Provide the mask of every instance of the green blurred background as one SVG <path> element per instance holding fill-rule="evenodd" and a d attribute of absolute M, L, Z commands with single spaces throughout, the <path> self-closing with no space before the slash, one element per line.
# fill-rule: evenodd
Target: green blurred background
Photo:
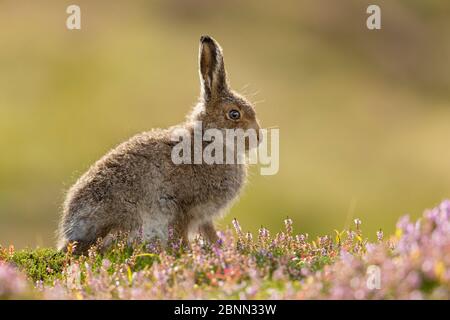
<path fill-rule="evenodd" d="M 274 176 L 260 176 L 258 167 L 253 167 L 250 181 L 240 201 L 220 224 L 223 228 L 236 216 L 245 230 L 256 231 L 262 224 L 274 232 L 281 228 L 286 215 L 294 219 L 296 231 L 313 235 L 324 234 L 349 226 L 356 217 L 362 219 L 364 231 L 372 238 L 379 227 L 391 233 L 399 216 L 405 213 L 415 216 L 450 195 L 450 2 L 437 0 L 369 1 L 358 0 L 232 1 L 171 0 L 167 1 L 36 1 L 10 0 L 0 2 L 0 242 L 17 246 L 54 245 L 54 235 L 65 191 L 96 160 L 111 148 L 136 133 L 155 127 L 164 127 L 181 122 L 198 95 L 197 53 L 200 34 L 210 34 L 222 44 L 231 83 L 236 90 L 243 89 L 257 103 L 257 110 L 262 126 L 280 128 L 280 172 Z M 75 3 L 82 7 L 82 31 L 70 31 L 65 28 L 67 6 Z M 365 25 L 368 4 L 379 4 L 382 10 L 382 31 L 369 31 Z"/>

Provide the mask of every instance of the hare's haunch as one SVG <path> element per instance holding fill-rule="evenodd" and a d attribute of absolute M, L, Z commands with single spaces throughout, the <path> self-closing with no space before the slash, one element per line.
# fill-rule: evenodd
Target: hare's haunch
<path fill-rule="evenodd" d="M 173 230 L 175 237 L 181 237 L 186 243 L 192 234 L 199 232 L 212 243 L 217 237 L 213 222 L 237 197 L 246 179 L 246 164 L 175 164 L 171 156 L 175 144 L 172 138 L 173 131 L 182 128 L 191 136 L 195 132 L 194 127 L 200 123 L 203 129 L 215 128 L 224 131 L 228 129 L 253 129 L 259 132 L 259 126 L 253 106 L 244 98 L 231 90 L 228 83 L 221 48 L 215 40 L 207 36 L 200 38 L 199 69 L 201 84 L 201 93 L 199 101 L 183 124 L 166 129 L 157 129 L 139 134 L 115 148 L 95 163 L 69 190 L 65 200 L 59 228 L 59 249 L 64 250 L 70 242 L 77 242 L 76 253 L 83 253 L 100 238 L 106 239 L 109 234 L 116 232 L 126 232 L 131 240 L 139 238 L 145 241 L 159 238 L 163 243 L 168 241 L 169 229 Z"/>

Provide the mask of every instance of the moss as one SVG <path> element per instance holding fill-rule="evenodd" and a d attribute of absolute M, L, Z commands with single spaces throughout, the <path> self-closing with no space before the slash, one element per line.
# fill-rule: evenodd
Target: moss
<path fill-rule="evenodd" d="M 42 281 L 46 284 L 51 284 L 55 279 L 60 278 L 64 265 L 66 261 L 65 254 L 50 248 L 39 248 L 34 250 L 28 249 L 18 251 L 8 258 L 8 261 L 12 263 L 28 275 L 28 277 L 35 282 L 38 281 Z"/>

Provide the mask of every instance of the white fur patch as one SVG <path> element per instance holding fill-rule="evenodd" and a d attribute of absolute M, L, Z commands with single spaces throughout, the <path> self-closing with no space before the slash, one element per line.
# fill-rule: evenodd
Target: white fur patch
<path fill-rule="evenodd" d="M 219 209 L 218 208 L 217 204 L 211 202 L 209 203 L 201 204 L 191 209 L 190 213 L 194 218 L 189 226 L 188 232 L 188 236 L 191 241 L 194 237 L 198 234 L 200 226 L 205 223 L 212 221 L 224 211 Z"/>
<path fill-rule="evenodd" d="M 170 223 L 171 218 L 169 215 L 158 212 L 153 212 L 141 211 L 140 213 L 142 220 L 142 240 L 149 241 L 155 238 L 159 238 L 162 243 L 167 243 L 168 239 L 169 221 Z"/>

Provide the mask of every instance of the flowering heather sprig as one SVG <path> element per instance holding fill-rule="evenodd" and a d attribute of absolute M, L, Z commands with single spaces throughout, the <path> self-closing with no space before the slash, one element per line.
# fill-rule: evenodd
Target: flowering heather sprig
<path fill-rule="evenodd" d="M 270 238 L 270 234 L 269 230 L 265 229 L 267 228 L 261 227 L 259 230 L 259 240 L 261 241 L 265 241 Z"/>
<path fill-rule="evenodd" d="M 377 235 L 377 239 L 380 243 L 383 239 L 383 235 L 384 236 L 383 232 L 380 228 L 379 232 L 378 230 L 376 234 Z"/>
<path fill-rule="evenodd" d="M 356 227 L 356 232 L 359 236 L 360 235 L 362 234 L 361 230 L 361 226 L 362 222 L 359 218 L 355 218 L 357 219 L 354 219 L 354 223 Z"/>
<path fill-rule="evenodd" d="M 171 241 L 175 238 L 174 233 L 174 228 L 172 226 L 168 226 L 168 237 L 169 241 Z"/>
<path fill-rule="evenodd" d="M 14 245 L 10 245 L 9 248 L 8 252 L 11 257 L 14 253 L 15 251 L 15 249 Z"/>
<path fill-rule="evenodd" d="M 355 232 L 351 230 L 348 230 L 347 233 L 347 239 L 351 244 L 354 240 L 355 236 Z"/>
<path fill-rule="evenodd" d="M 243 236 L 242 230 L 240 225 L 237 219 L 235 217 L 232 221 L 233 226 L 236 232 L 237 236 L 236 246 L 239 251 L 243 250 L 245 246 Z"/>
<path fill-rule="evenodd" d="M 308 239 L 309 235 L 307 233 L 305 234 L 296 235 L 296 241 L 300 243 L 301 244 L 305 244 Z"/>
<path fill-rule="evenodd" d="M 293 231 L 293 226 L 292 228 L 293 222 L 288 216 L 288 218 L 284 220 L 285 228 L 286 228 L 286 232 L 289 236 L 292 235 Z"/>
<path fill-rule="evenodd" d="M 240 225 L 237 219 L 235 217 L 232 221 L 233 225 L 235 230 L 239 237 L 240 236 L 242 235 L 242 230 Z"/>
<path fill-rule="evenodd" d="M 76 242 L 78 241 L 72 241 L 74 242 L 69 242 L 67 245 L 67 246 L 66 250 L 67 256 L 72 256 L 75 251 L 76 248 L 78 243 Z"/>
<path fill-rule="evenodd" d="M 247 232 L 245 236 L 245 240 L 246 246 L 250 249 L 252 249 L 254 244 L 253 243 L 253 237 L 252 233 L 248 232 Z"/>
<path fill-rule="evenodd" d="M 450 217 L 449 202 L 445 201 L 437 208 L 426 211 L 422 218 L 415 222 L 410 221 L 408 216 L 402 217 L 397 224 L 396 238 L 391 242 L 382 242 L 383 235 L 380 231 L 377 235 L 379 243 L 365 245 L 369 249 L 360 255 L 352 254 L 347 251 L 341 254 L 341 259 L 334 264 L 324 268 L 324 272 L 318 274 L 311 283 L 306 285 L 300 297 L 305 298 L 358 299 L 423 299 L 427 298 L 450 299 L 450 257 L 447 253 L 450 247 Z M 367 285 L 368 277 L 367 272 L 370 267 L 377 272 L 372 276 L 378 277 L 380 286 L 374 288 Z M 319 284 L 328 290 L 319 290 Z"/>

